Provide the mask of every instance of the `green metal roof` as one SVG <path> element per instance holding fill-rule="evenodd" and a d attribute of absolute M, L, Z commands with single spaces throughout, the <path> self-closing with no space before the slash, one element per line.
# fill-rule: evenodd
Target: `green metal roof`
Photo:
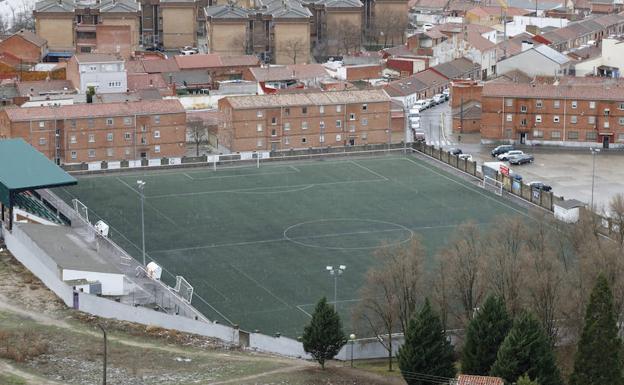
<path fill-rule="evenodd" d="M 77 184 L 77 180 L 68 174 L 41 153 L 21 139 L 6 139 L 0 141 L 0 201 L 7 205 L 11 205 L 10 198 L 10 193 L 42 188 L 57 187 Z"/>

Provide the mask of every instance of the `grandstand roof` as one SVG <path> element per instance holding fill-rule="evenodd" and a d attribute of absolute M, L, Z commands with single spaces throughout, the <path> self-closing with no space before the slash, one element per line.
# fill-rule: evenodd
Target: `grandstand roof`
<path fill-rule="evenodd" d="M 41 153 L 21 139 L 6 139 L 0 141 L 0 202 L 11 207 L 10 196 L 11 192 L 17 192 L 42 188 L 57 187 L 77 184 L 77 180 L 64 171 Z"/>

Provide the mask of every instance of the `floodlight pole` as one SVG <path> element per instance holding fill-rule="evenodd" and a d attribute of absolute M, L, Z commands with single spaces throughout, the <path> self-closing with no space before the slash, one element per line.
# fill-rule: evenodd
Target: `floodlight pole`
<path fill-rule="evenodd" d="M 353 368 L 354 354 L 354 344 L 356 337 L 356 335 L 352 333 L 349 337 L 351 344 L 351 368 Z"/>
<path fill-rule="evenodd" d="M 338 277 L 346 270 L 346 266 L 344 265 L 339 265 L 339 266 L 335 268 L 332 266 L 326 266 L 326 270 L 334 277 L 334 310 L 336 310 L 337 306 L 337 291 Z"/>
<path fill-rule="evenodd" d="M 594 194 L 595 174 L 595 160 L 596 156 L 600 151 L 600 149 L 596 148 L 590 148 L 590 150 L 592 154 L 592 178 L 591 199 L 591 209 L 593 212 L 594 208 Z"/>
<path fill-rule="evenodd" d="M 141 221 L 142 243 L 142 254 L 143 266 L 146 266 L 146 262 L 145 241 L 145 232 L 144 209 L 144 189 L 146 182 L 142 180 L 138 180 L 137 183 L 140 193 L 141 215 Z"/>

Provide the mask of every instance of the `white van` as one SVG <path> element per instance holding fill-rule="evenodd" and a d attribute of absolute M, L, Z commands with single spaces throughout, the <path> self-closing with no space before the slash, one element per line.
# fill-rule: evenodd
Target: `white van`
<path fill-rule="evenodd" d="M 427 108 L 428 107 L 426 101 L 422 100 L 417 100 L 412 107 L 417 109 L 420 111 Z"/>

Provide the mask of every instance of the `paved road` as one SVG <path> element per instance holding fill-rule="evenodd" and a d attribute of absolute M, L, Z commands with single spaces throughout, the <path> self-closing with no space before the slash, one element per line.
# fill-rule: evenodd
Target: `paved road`
<path fill-rule="evenodd" d="M 452 136 L 452 118 L 450 112 L 450 107 L 448 101 L 421 112 L 421 128 L 425 133 L 426 139 L 426 143 L 438 147 L 447 148 L 456 145 L 456 140 Z"/>

